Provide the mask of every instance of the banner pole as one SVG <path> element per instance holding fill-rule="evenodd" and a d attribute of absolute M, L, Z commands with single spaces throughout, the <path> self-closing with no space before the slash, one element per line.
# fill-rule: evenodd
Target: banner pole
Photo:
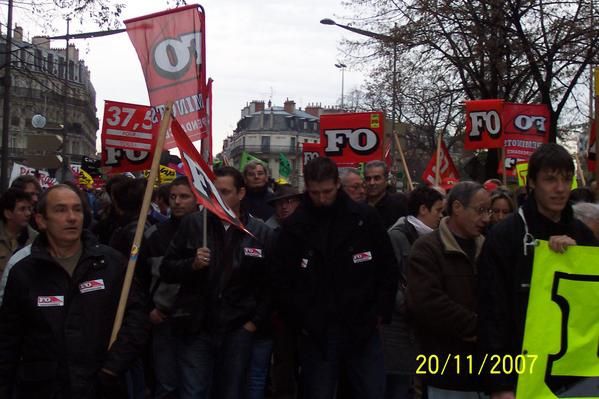
<path fill-rule="evenodd" d="M 595 113 L 595 157 L 595 180 L 599 179 L 599 157 L 597 154 L 597 150 L 599 146 L 597 143 L 598 139 L 599 125 L 599 68 L 594 68 L 594 75 L 595 105 L 594 109 Z"/>
<path fill-rule="evenodd" d="M 399 135 L 394 132 L 393 131 L 393 135 L 395 142 L 396 146 L 399 152 L 401 159 L 403 168 L 408 182 L 408 187 L 411 192 L 413 189 L 413 185 L 409 169 L 408 169 L 406 160 L 401 145 L 400 140 L 398 136 Z"/>
<path fill-rule="evenodd" d="M 436 154 L 435 173 L 435 181 L 434 185 L 439 187 L 440 179 L 440 168 L 441 160 L 440 162 L 441 154 L 442 140 L 443 140 L 442 136 L 442 132 L 440 132 L 439 135 L 437 142 Z"/>
<path fill-rule="evenodd" d="M 166 105 L 161 123 L 159 128 L 156 146 L 154 150 L 152 164 L 147 182 L 145 193 L 130 254 L 130 256 L 122 288 L 118 306 L 109 343 L 109 349 L 116 340 L 119 331 L 121 327 L 137 261 L 142 237 L 150 206 L 154 183 L 156 179 L 159 169 L 161 153 L 165 143 L 166 132 L 170 126 L 172 106 L 173 102 L 169 101 Z"/>
<path fill-rule="evenodd" d="M 202 245 L 205 249 L 207 246 L 207 221 L 208 211 L 206 207 L 204 207 L 203 218 L 203 243 Z"/>
<path fill-rule="evenodd" d="M 581 180 L 583 187 L 586 186 L 586 180 L 584 174 L 583 168 L 581 166 L 580 159 L 578 154 L 577 151 L 574 155 L 576 162 L 576 169 L 579 176 Z"/>

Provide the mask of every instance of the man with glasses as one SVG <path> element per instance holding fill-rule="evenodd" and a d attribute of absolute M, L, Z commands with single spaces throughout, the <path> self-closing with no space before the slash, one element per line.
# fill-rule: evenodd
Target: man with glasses
<path fill-rule="evenodd" d="M 362 177 L 358 169 L 354 168 L 347 167 L 345 168 L 339 168 L 339 176 L 341 181 L 342 187 L 345 192 L 353 201 L 363 203 L 366 199 L 366 188 Z"/>
<path fill-rule="evenodd" d="M 438 230 L 417 239 L 412 247 L 408 264 L 407 281 L 407 299 L 408 309 L 414 320 L 426 367 L 421 369 L 428 373 L 428 363 L 432 358 L 444 362 L 450 355 L 453 360 L 444 367 L 444 372 L 435 372 L 431 367 L 431 373 L 425 375 L 429 399 L 445 398 L 456 399 L 478 399 L 480 384 L 476 376 L 463 370 L 468 370 L 467 357 L 475 354 L 477 335 L 477 309 L 478 303 L 476 262 L 484 240 L 482 233 L 488 224 L 490 215 L 490 194 L 478 183 L 466 181 L 456 184 L 448 195 L 446 209 L 447 217 L 442 219 Z"/>
<path fill-rule="evenodd" d="M 366 183 L 366 193 L 368 204 L 374 207 L 382 219 L 386 229 L 390 228 L 399 218 L 407 215 L 407 199 L 405 195 L 401 193 L 387 193 L 387 186 L 388 170 L 386 164 L 382 161 L 377 160 L 368 162 L 365 166 L 364 179 Z"/>
<path fill-rule="evenodd" d="M 267 167 L 262 162 L 254 160 L 249 162 L 243 169 L 243 176 L 246 189 L 246 194 L 243 200 L 242 205 L 247 212 L 263 221 L 267 221 L 274 213 L 274 208 L 269 202 L 273 196 L 273 192 L 268 188 L 268 180 L 269 176 Z"/>

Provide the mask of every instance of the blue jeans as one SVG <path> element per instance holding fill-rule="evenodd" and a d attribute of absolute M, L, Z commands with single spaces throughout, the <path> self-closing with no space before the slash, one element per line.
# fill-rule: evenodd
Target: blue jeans
<path fill-rule="evenodd" d="M 252 349 L 250 365 L 248 372 L 247 391 L 246 399 L 264 399 L 265 395 L 266 383 L 270 366 L 273 344 L 273 340 L 269 338 L 262 338 L 254 340 Z"/>
<path fill-rule="evenodd" d="M 303 397 L 307 399 L 334 399 L 340 368 L 344 368 L 352 397 L 363 399 L 380 399 L 384 397 L 385 375 L 381 340 L 378 332 L 374 332 L 371 337 L 358 345 L 348 339 L 347 334 L 340 330 L 326 334 L 323 348 L 309 336 L 301 335 L 299 347 L 301 370 L 301 380 L 303 391 Z"/>
<path fill-rule="evenodd" d="M 179 384 L 178 381 L 176 352 L 177 346 L 177 339 L 172 334 L 172 321 L 168 319 L 160 324 L 153 326 L 152 335 L 152 350 L 154 366 L 155 384 L 155 388 L 154 399 L 161 399 L 176 392 Z"/>
<path fill-rule="evenodd" d="M 177 352 L 178 367 L 180 372 L 180 399 L 239 399 L 244 395 L 246 375 L 250 359 L 253 340 L 253 334 L 241 327 L 235 331 L 224 333 L 200 333 L 199 335 L 178 337 Z"/>

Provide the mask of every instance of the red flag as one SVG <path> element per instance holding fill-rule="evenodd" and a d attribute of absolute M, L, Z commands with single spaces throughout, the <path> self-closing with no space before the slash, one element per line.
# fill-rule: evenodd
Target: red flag
<path fill-rule="evenodd" d="M 206 98 L 205 104 L 206 104 L 208 126 L 206 138 L 205 136 L 201 142 L 201 155 L 208 165 L 213 165 L 212 144 L 212 105 L 213 101 L 212 92 L 212 86 L 213 80 L 210 78 L 207 85 Z"/>
<path fill-rule="evenodd" d="M 439 174 L 440 181 L 445 178 L 452 178 L 459 179 L 459 174 L 457 169 L 454 164 L 447 148 L 444 142 L 442 140 L 441 145 L 441 149 L 440 160 L 441 166 Z M 435 183 L 436 168 L 437 158 L 437 153 L 435 152 L 432 157 L 427 166 L 422 176 L 422 180 L 424 180 L 426 184 L 431 185 Z"/>
<path fill-rule="evenodd" d="M 215 177 L 211 169 L 202 158 L 177 120 L 173 118 L 171 124 L 171 130 L 172 134 L 180 153 L 184 168 L 185 174 L 193 185 L 195 195 L 199 203 L 222 220 L 242 230 L 251 235 L 227 204 L 223 200 L 213 183 Z"/>
<path fill-rule="evenodd" d="M 207 96 L 205 52 L 205 17 L 200 5 L 189 5 L 125 21 L 129 36 L 138 54 L 145 77 L 151 104 L 162 114 L 168 101 L 173 100 L 173 116 L 177 118 L 191 141 L 200 140 L 208 134 L 206 107 L 205 101 Z M 175 141 L 167 131 L 165 149 L 176 147 Z"/>

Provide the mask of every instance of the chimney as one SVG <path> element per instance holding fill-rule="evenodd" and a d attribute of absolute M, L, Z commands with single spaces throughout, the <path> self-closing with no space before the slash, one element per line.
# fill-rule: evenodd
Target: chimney
<path fill-rule="evenodd" d="M 305 112 L 311 115 L 319 118 L 322 111 L 322 107 L 318 104 L 308 104 L 305 109 Z"/>
<path fill-rule="evenodd" d="M 284 104 L 284 111 L 288 113 L 292 113 L 295 112 L 295 102 L 291 100 L 287 99 Z"/>
<path fill-rule="evenodd" d="M 15 25 L 15 27 L 13 31 L 13 39 L 16 41 L 23 41 L 23 28 L 17 25 Z"/>
<path fill-rule="evenodd" d="M 69 50 L 69 61 L 76 63 L 79 61 L 79 51 L 75 46 L 75 45 L 71 43 L 70 42 L 68 52 Z"/>
<path fill-rule="evenodd" d="M 50 41 L 48 37 L 40 36 L 34 36 L 32 39 L 32 44 L 37 47 L 49 50 L 50 48 Z"/>
<path fill-rule="evenodd" d="M 260 112 L 264 111 L 265 107 L 264 106 L 264 101 L 261 101 L 256 100 L 252 101 L 252 103 L 254 112 Z"/>

